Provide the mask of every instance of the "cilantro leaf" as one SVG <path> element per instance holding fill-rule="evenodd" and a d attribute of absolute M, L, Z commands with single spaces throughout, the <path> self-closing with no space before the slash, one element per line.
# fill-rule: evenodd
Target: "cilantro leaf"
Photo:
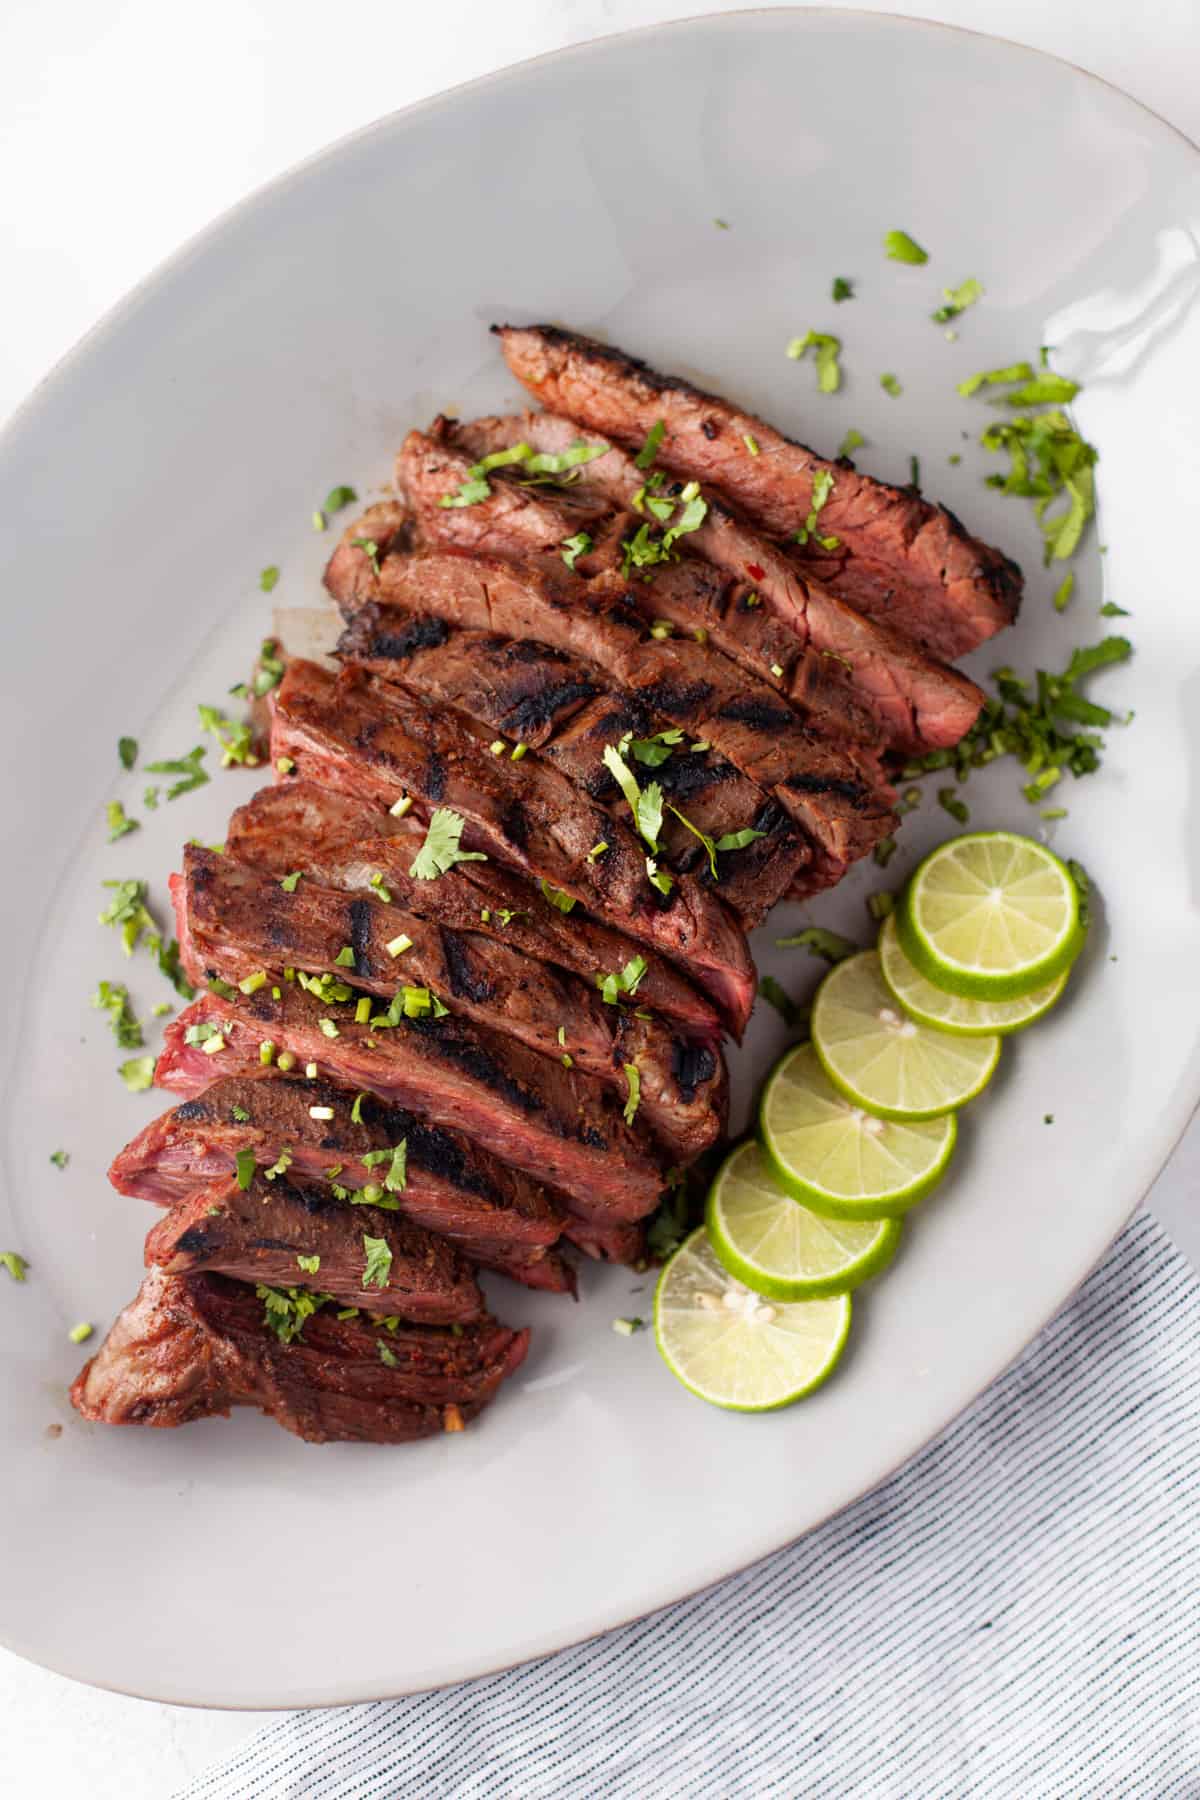
<path fill-rule="evenodd" d="M 893 398 L 900 397 L 903 392 L 902 386 L 895 373 L 887 372 L 880 375 L 879 382 L 881 388 Z"/>
<path fill-rule="evenodd" d="M 294 893 L 298 884 L 302 877 L 304 871 L 293 871 L 279 879 L 279 885 L 287 893 Z"/>
<path fill-rule="evenodd" d="M 168 788 L 166 798 L 170 801 L 207 783 L 211 777 L 199 766 L 206 755 L 206 747 L 202 745 L 196 747 L 184 757 L 161 761 L 145 765 L 145 772 L 155 774 L 173 774 L 183 777 Z"/>
<path fill-rule="evenodd" d="M 140 828 L 140 822 L 126 816 L 122 802 L 117 799 L 106 804 L 106 814 L 108 829 L 108 843 L 113 843 Z"/>
<path fill-rule="evenodd" d="M 118 739 L 118 756 L 122 768 L 127 771 L 132 770 L 135 765 L 138 753 L 138 741 L 131 737 L 123 736 Z"/>
<path fill-rule="evenodd" d="M 70 1159 L 69 1153 L 64 1150 L 59 1149 L 51 1153 L 49 1160 L 51 1164 L 61 1171 L 66 1169 L 69 1163 Z"/>
<path fill-rule="evenodd" d="M 399 1366 L 397 1358 L 386 1342 L 381 1339 L 377 1339 L 377 1348 L 380 1360 L 386 1367 L 395 1368 Z"/>
<path fill-rule="evenodd" d="M 269 565 L 261 570 L 259 578 L 260 589 L 264 592 L 270 592 L 276 587 L 280 577 L 280 571 L 277 565 Z"/>
<path fill-rule="evenodd" d="M 1053 596 L 1053 603 L 1055 611 L 1060 613 L 1064 611 L 1070 602 L 1075 586 L 1075 572 L 1069 570 Z"/>
<path fill-rule="evenodd" d="M 248 1191 L 252 1183 L 256 1167 L 256 1159 L 253 1149 L 245 1148 L 236 1152 L 235 1161 L 237 1181 L 239 1189 L 243 1191 Z"/>
<path fill-rule="evenodd" d="M 352 547 L 360 548 L 367 558 L 376 577 L 380 575 L 379 553 L 377 543 L 372 538 L 358 537 L 351 540 Z M 444 497 L 439 504 L 469 504 L 465 501 L 447 501 Z"/>
<path fill-rule="evenodd" d="M 644 796 L 635 777 L 616 746 L 609 744 L 604 747 L 603 760 L 620 787 L 633 815 L 635 825 L 652 851 L 658 851 L 657 836 L 662 821 L 662 789 L 658 783 L 649 784 Z"/>
<path fill-rule="evenodd" d="M 929 254 L 908 233 L 902 230 L 894 229 L 887 232 L 883 240 L 886 253 L 889 259 L 912 265 L 922 265 L 928 262 Z"/>
<path fill-rule="evenodd" d="M 424 841 L 409 869 L 410 876 L 422 880 L 435 880 L 461 862 L 471 860 L 488 860 L 485 853 L 462 851 L 459 846 L 465 822 L 461 815 L 448 808 L 437 808 L 431 816 Z"/>
<path fill-rule="evenodd" d="M 260 760 L 252 747 L 252 728 L 248 721 L 235 722 L 217 708 L 201 703 L 197 708 L 201 728 L 215 736 L 222 749 L 222 768 L 238 765 L 256 767 Z"/>
<path fill-rule="evenodd" d="M 317 1273 L 320 1269 L 321 1259 L 319 1254 L 309 1255 L 297 1254 L 297 1263 L 302 1272 L 313 1274 Z"/>
<path fill-rule="evenodd" d="M 565 915 L 570 913 L 578 903 L 574 897 L 550 884 L 545 878 L 541 878 L 539 885 L 543 897 L 547 902 Z"/>
<path fill-rule="evenodd" d="M 155 1058 L 150 1055 L 141 1057 L 128 1060 L 119 1067 L 119 1074 L 129 1092 L 134 1093 L 146 1091 L 153 1085 Z"/>
<path fill-rule="evenodd" d="M 376 1238 L 364 1234 L 363 1243 L 365 1262 L 361 1282 L 363 1288 L 374 1286 L 381 1289 L 387 1288 L 392 1260 L 392 1253 L 386 1239 Z"/>
<path fill-rule="evenodd" d="M 963 398 L 968 398 L 975 394 L 981 386 L 1003 384 L 1033 379 L 1034 372 L 1031 364 L 1026 361 L 1020 361 L 1005 367 L 987 371 L 980 371 L 957 383 L 957 391 Z"/>
<path fill-rule="evenodd" d="M 356 502 L 358 497 L 354 488 L 344 484 L 339 484 L 331 489 L 324 502 L 322 510 L 327 514 L 333 514 Z"/>
<path fill-rule="evenodd" d="M 850 457 L 856 449 L 863 446 L 867 441 L 861 432 L 852 426 L 846 433 L 836 453 L 838 459 Z"/>
<path fill-rule="evenodd" d="M 573 571 L 578 557 L 587 554 L 593 546 L 593 538 L 585 531 L 581 531 L 563 541 L 561 548 L 562 559 L 568 568 Z"/>
<path fill-rule="evenodd" d="M 758 994 L 780 1014 L 789 1029 L 794 1029 L 807 1019 L 809 1009 L 794 1002 L 779 982 L 769 974 L 761 976 L 758 985 Z"/>
<path fill-rule="evenodd" d="M 107 1013 L 112 1031 L 118 1047 L 125 1049 L 140 1048 L 144 1042 L 142 1027 L 132 1011 L 128 991 L 124 985 L 101 980 L 92 999 L 93 1007 Z"/>
<path fill-rule="evenodd" d="M 604 974 L 597 972 L 596 979 L 603 1003 L 617 1006 L 619 997 L 622 993 L 633 996 L 646 972 L 648 964 L 640 954 L 630 959 L 619 971 Z"/>
<path fill-rule="evenodd" d="M 814 349 L 818 391 L 824 393 L 836 392 L 841 385 L 841 371 L 838 359 L 842 348 L 841 340 L 835 336 L 810 329 L 803 338 L 797 337 L 789 342 L 786 353 L 791 360 L 801 360 L 810 348 Z"/>
<path fill-rule="evenodd" d="M 984 290 L 979 282 L 973 278 L 969 278 L 956 288 L 943 288 L 944 304 L 936 309 L 931 316 L 935 322 L 945 324 L 979 301 L 984 296 Z"/>
<path fill-rule="evenodd" d="M 850 278 L 835 276 L 832 282 L 831 297 L 834 303 L 840 303 L 854 298 L 853 284 Z"/>
<path fill-rule="evenodd" d="M 794 540 L 801 544 L 807 543 L 810 537 L 824 550 L 837 549 L 840 540 L 833 536 L 821 536 L 816 532 L 819 516 L 835 487 L 835 477 L 830 469 L 819 469 L 813 478 L 810 501 L 810 508 L 804 524 L 794 533 Z"/>
<path fill-rule="evenodd" d="M 634 459 L 636 467 L 643 473 L 652 467 L 666 432 L 665 421 L 659 419 L 651 428 L 641 448 Z"/>

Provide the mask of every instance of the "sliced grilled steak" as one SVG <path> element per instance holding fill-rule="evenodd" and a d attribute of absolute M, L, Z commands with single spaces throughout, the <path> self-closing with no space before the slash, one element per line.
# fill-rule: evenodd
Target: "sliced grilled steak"
<path fill-rule="evenodd" d="M 551 643 L 599 664 L 617 684 L 697 740 L 711 744 L 749 780 L 770 791 L 818 848 L 830 880 L 836 880 L 852 860 L 867 852 L 895 823 L 877 759 L 867 751 L 822 741 L 803 727 L 784 696 L 700 644 L 679 639 L 651 640 L 624 587 L 613 588 L 611 576 L 585 584 L 544 558 L 509 564 L 472 560 L 443 569 L 436 605 L 455 606 L 455 617 L 476 628 L 486 612 L 492 630 Z M 452 535 L 459 527 L 441 523 L 488 510 L 491 500 L 468 509 L 439 509 L 436 496 L 445 488 L 447 458 L 459 469 L 463 460 L 412 433 L 400 457 L 423 523 L 432 531 Z M 415 593 L 433 559 L 389 557 L 380 568 L 384 594 Z M 539 497 L 510 516 L 531 521 L 537 533 L 554 503 Z M 676 570 L 664 569 L 659 579 L 672 580 Z"/>
<path fill-rule="evenodd" d="M 715 494 L 708 494 L 708 513 L 699 529 L 680 540 L 688 570 L 696 570 L 696 556 L 730 577 L 731 587 L 676 577 L 641 587 L 643 613 L 656 608 L 684 629 L 703 626 L 720 649 L 758 674 L 774 665 L 783 668 L 781 683 L 794 702 L 814 713 L 826 734 L 873 738 L 861 725 L 864 707 L 878 721 L 892 747 L 910 754 L 956 744 L 976 719 L 983 701 L 982 690 L 960 672 L 926 654 L 904 631 L 866 616 L 824 589 L 812 564 L 799 563 Z M 539 450 L 559 451 L 580 439 L 574 422 L 543 413 L 484 420 L 453 428 L 452 441 L 474 456 L 523 439 Z M 620 449 L 613 447 L 582 470 L 583 480 L 625 507 L 646 478 Z M 575 565 L 587 574 L 606 565 L 605 544 Z M 617 549 L 627 521 L 616 521 Z M 348 593 L 353 564 L 345 572 Z M 608 442 L 591 433 L 587 442 Z M 678 490 L 677 479 L 661 491 Z"/>
<path fill-rule="evenodd" d="M 630 583 L 629 591 L 648 623 L 669 623 L 690 636 L 700 636 L 758 680 L 777 669 L 771 678 L 822 736 L 871 745 L 883 742 L 883 724 L 856 686 L 848 662 L 815 646 L 768 606 L 742 561 L 732 566 L 709 553 L 718 536 L 707 515 L 701 526 L 678 541 L 684 563 L 672 568 L 669 580 L 659 568 L 652 579 Z M 584 488 L 603 494 L 618 510 L 590 551 L 575 560 L 575 569 L 586 576 L 624 565 L 626 545 L 643 524 L 655 522 L 644 512 L 647 476 L 622 450 L 589 433 L 586 442 L 606 452 L 577 472 Z M 579 429 L 572 421 L 544 413 L 494 418 L 443 426 L 443 439 L 474 460 L 524 440 L 539 450 L 561 451 L 581 441 Z M 684 485 L 679 479 L 661 480 L 653 499 L 677 499 Z M 711 514 L 729 511 L 716 497 L 708 503 Z M 554 494 L 541 496 L 553 505 Z"/>
<path fill-rule="evenodd" d="M 660 419 L 667 427 L 657 458 L 663 468 L 716 485 L 771 535 L 790 538 L 809 515 L 815 477 L 829 474 L 835 482 L 820 514 L 821 535 L 839 538 L 837 564 L 821 552 L 824 581 L 855 606 L 901 628 L 918 643 L 947 659 L 962 655 L 1014 620 L 1021 598 L 1022 576 L 1016 565 L 998 551 L 970 536 L 952 513 L 923 499 L 913 488 L 900 489 L 858 473 L 850 463 L 831 463 L 725 400 L 658 373 L 625 354 L 580 335 L 545 326 L 521 328 L 496 327 L 509 368 L 547 411 L 567 416 L 633 450 Z M 747 449 L 747 437 L 757 443 L 757 455 Z"/>
<path fill-rule="evenodd" d="M 569 1219 L 564 1234 L 580 1249 L 594 1259 L 632 1267 L 645 1261 L 647 1253 L 645 1226 L 639 1222 L 632 1222 L 606 1225 L 592 1221 Z"/>
<path fill-rule="evenodd" d="M 424 1324 L 447 1324 L 477 1319 L 484 1313 L 482 1297 L 470 1270 L 448 1242 L 382 1205 L 352 1206 L 334 1196 L 327 1181 L 306 1181 L 289 1174 L 270 1180 L 257 1171 L 244 1191 L 237 1177 L 226 1176 L 199 1188 L 170 1208 L 146 1236 L 145 1261 L 171 1275 L 217 1272 L 249 1282 L 281 1287 L 302 1284 L 326 1292 L 341 1305 Z M 368 1239 L 386 1246 L 387 1256 L 376 1253 L 377 1273 L 366 1286 Z M 316 1259 L 317 1267 L 303 1270 L 298 1259 Z"/>
<path fill-rule="evenodd" d="M 579 974 L 591 986 L 599 975 L 624 967 L 637 948 L 624 935 L 575 911 L 568 918 L 537 890 L 493 861 L 461 863 L 432 883 L 411 877 L 410 866 L 425 837 L 425 825 L 411 815 L 396 820 L 387 811 L 294 778 L 260 791 L 232 816 L 226 835 L 226 852 L 245 864 L 281 878 L 299 868 L 324 885 L 352 892 L 374 892 L 379 876 L 396 902 L 419 917 L 490 936 L 520 951 Z M 717 1038 L 722 1019 L 713 1004 L 666 960 L 644 945 L 640 951 L 647 966 L 637 991 L 638 1005 L 666 1016 L 699 1037 Z"/>
<path fill-rule="evenodd" d="M 286 965 L 316 975 L 334 970 L 343 983 L 388 1001 L 401 984 L 435 993 L 456 1015 L 513 1037 L 561 1066 L 567 1055 L 580 1070 L 627 1096 L 629 1064 L 639 1069 L 641 1104 L 637 1125 L 650 1128 L 678 1163 L 688 1164 L 720 1137 L 727 1117 L 728 1080 L 718 1045 L 675 1036 L 661 1021 L 603 1001 L 597 988 L 488 937 L 419 918 L 374 894 L 351 896 L 303 878 L 292 893 L 227 855 L 188 845 L 183 877 L 171 877 L 185 967 L 197 986 L 214 976 L 235 984 L 269 970 L 279 980 Z M 400 953 L 390 950 L 402 935 L 410 941 Z"/>
<path fill-rule="evenodd" d="M 218 1275 L 173 1277 L 153 1268 L 71 1388 L 71 1400 L 82 1416 L 94 1422 L 172 1427 L 213 1415 L 226 1416 L 235 1405 L 256 1406 L 283 1427 L 309 1442 L 349 1441 L 396 1444 L 463 1427 L 525 1359 L 529 1337 L 490 1320 L 457 1329 L 414 1326 L 390 1332 L 362 1318 L 338 1320 L 328 1307 L 309 1318 L 300 1337 L 285 1345 L 264 1321 L 264 1303 L 250 1287 Z"/>
<path fill-rule="evenodd" d="M 611 689 L 601 671 L 574 657 L 538 643 L 458 628 L 440 620 L 372 602 L 357 610 L 339 644 L 340 653 L 415 692 L 452 705 L 541 750 L 542 755 L 590 797 L 628 817 L 621 789 L 602 759 L 606 743 L 616 744 L 626 731 L 646 741 L 665 723 L 634 697 Z M 674 814 L 667 813 L 659 840 L 659 863 L 714 887 L 747 928 L 754 927 L 812 859 L 812 847 L 779 805 L 720 757 L 685 743 L 650 775 L 701 832 L 716 840 L 749 824 L 762 835 L 740 850 L 719 853 L 715 883 L 702 845 Z M 539 671 L 547 706 L 533 704 L 533 678 Z M 403 622 L 409 619 L 421 641 L 413 647 Z M 571 704 L 555 705 L 555 697 L 570 693 Z M 440 626 L 440 640 L 431 642 L 430 626 Z M 554 710 L 551 738 L 544 714 Z"/>
<path fill-rule="evenodd" d="M 620 1104 L 605 1090 L 513 1041 L 454 1017 L 405 1019 L 389 1030 L 355 1022 L 353 1007 L 323 1001 L 285 982 L 276 1001 L 271 987 L 226 999 L 203 995 L 167 1025 L 156 1073 L 157 1085 L 192 1098 L 221 1076 L 261 1072 L 260 1044 L 270 1043 L 304 1069 L 313 1064 L 319 1076 L 402 1107 L 412 1107 L 465 1134 L 495 1156 L 562 1190 L 581 1216 L 606 1220 L 644 1217 L 655 1208 L 663 1177 L 646 1141 L 637 1138 L 623 1120 Z M 216 1026 L 222 1049 L 209 1054 L 208 1026 Z"/>
<path fill-rule="evenodd" d="M 715 998 L 739 1037 L 753 1001 L 754 973 L 744 935 L 718 901 L 692 880 L 682 878 L 665 898 L 647 878 L 645 845 L 536 756 L 518 763 L 489 754 L 487 733 L 456 714 L 430 708 L 393 686 L 351 666 L 335 680 L 312 664 L 293 662 L 277 692 L 271 754 L 291 757 L 302 776 L 386 806 L 406 795 L 417 798 L 423 816 L 443 804 L 466 820 L 463 844 L 521 872 L 540 877 L 625 932 L 682 964 Z M 588 859 L 602 839 L 608 849 Z"/>

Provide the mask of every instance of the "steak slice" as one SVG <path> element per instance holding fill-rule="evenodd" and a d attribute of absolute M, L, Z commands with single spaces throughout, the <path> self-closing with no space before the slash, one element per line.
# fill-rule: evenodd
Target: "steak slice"
<path fill-rule="evenodd" d="M 314 665 L 293 661 L 276 694 L 271 754 L 288 756 L 304 776 L 386 807 L 404 797 L 415 798 L 423 816 L 444 805 L 467 821 L 462 843 L 520 872 L 539 877 L 627 933 L 682 964 L 718 1002 L 739 1037 L 753 1004 L 754 972 L 744 934 L 717 900 L 692 879 L 679 880 L 666 898 L 649 881 L 645 845 L 536 756 L 518 763 L 489 754 L 487 734 L 458 715 L 436 710 L 351 665 L 336 680 Z M 603 854 L 588 858 L 600 840 L 608 845 Z"/>
<path fill-rule="evenodd" d="M 819 648 L 767 605 L 744 560 L 732 565 L 710 554 L 710 545 L 719 538 L 707 514 L 702 524 L 679 541 L 683 564 L 654 572 L 654 579 L 631 583 L 628 591 L 649 624 L 667 623 L 710 644 L 758 680 L 776 668 L 774 679 L 813 729 L 823 736 L 871 745 L 883 742 L 884 727 L 866 696 L 856 690 L 851 667 L 841 656 Z M 586 576 L 623 566 L 625 545 L 648 519 L 644 500 L 648 478 L 623 451 L 589 432 L 586 442 L 604 453 L 578 471 L 577 481 L 605 496 L 618 510 L 591 551 L 575 560 L 575 568 Z M 559 452 L 580 442 L 580 430 L 571 420 L 531 413 L 516 417 L 494 417 L 443 426 L 442 437 L 476 460 L 522 441 L 536 449 Z M 659 477 L 654 499 L 678 500 L 684 483 Z M 709 513 L 730 511 L 716 498 L 708 502 Z M 552 508 L 556 496 L 552 493 L 541 496 Z"/>
<path fill-rule="evenodd" d="M 661 466 L 719 487 L 770 535 L 790 538 L 810 513 L 816 476 L 833 476 L 833 487 L 820 514 L 822 535 L 838 537 L 836 564 L 822 553 L 824 581 L 859 609 L 898 626 L 920 644 L 946 659 L 961 656 L 1013 621 L 1019 606 L 1023 579 L 1016 563 L 970 535 L 952 513 L 923 499 L 912 487 L 901 489 L 863 475 L 847 462 L 831 463 L 729 403 L 584 336 L 548 326 L 496 327 L 509 368 L 544 408 L 569 417 L 635 450 L 660 419 L 667 428 L 657 456 Z"/>
<path fill-rule="evenodd" d="M 339 1303 L 374 1315 L 395 1316 L 421 1324 L 447 1324 L 477 1319 L 484 1313 L 481 1293 L 469 1269 L 448 1242 L 382 1205 L 352 1206 L 334 1196 L 328 1181 L 311 1182 L 288 1175 L 268 1180 L 260 1170 L 243 1190 L 238 1178 L 227 1176 L 197 1189 L 171 1207 L 149 1231 L 145 1248 L 146 1265 L 160 1267 L 170 1276 L 216 1271 L 254 1284 L 316 1286 Z M 387 1257 L 379 1256 L 379 1279 L 365 1285 L 368 1238 L 386 1246 Z M 317 1260 L 317 1268 L 301 1269 L 300 1257 Z M 396 1203 L 381 1189 L 381 1199 Z"/>
<path fill-rule="evenodd" d="M 264 1303 L 251 1288 L 218 1275 L 173 1277 L 154 1267 L 73 1384 L 70 1398 L 78 1413 L 94 1422 L 172 1427 L 213 1415 L 226 1416 L 234 1405 L 256 1406 L 286 1429 L 309 1442 L 351 1441 L 393 1444 L 458 1429 L 477 1414 L 525 1358 L 529 1336 L 488 1319 L 456 1330 L 427 1326 L 390 1331 L 360 1317 L 340 1321 L 326 1308 L 309 1318 L 300 1337 L 285 1345 L 265 1321 Z"/>
<path fill-rule="evenodd" d="M 400 1215 L 448 1240 L 476 1263 L 496 1269 L 527 1285 L 572 1291 L 571 1269 L 549 1250 L 561 1234 L 562 1210 L 547 1189 L 495 1159 L 466 1138 L 366 1092 L 353 1096 L 329 1081 L 258 1075 L 251 1077 L 222 1076 L 197 1095 L 151 1121 L 115 1158 L 108 1177 L 119 1192 L 169 1207 L 233 1171 L 239 1151 L 251 1150 L 260 1166 L 273 1167 L 286 1149 L 290 1158 L 289 1175 L 303 1183 L 326 1179 L 353 1193 L 378 1182 L 381 1161 L 386 1169 L 396 1145 L 406 1145 L 406 1186 L 393 1196 Z M 314 1106 L 332 1114 L 328 1119 L 311 1117 Z"/>
<path fill-rule="evenodd" d="M 283 983 L 278 1000 L 269 986 L 249 996 L 201 996 L 167 1025 L 156 1071 L 157 1085 L 193 1098 L 220 1076 L 264 1074 L 260 1046 L 266 1041 L 303 1069 L 314 1065 L 318 1077 L 377 1095 L 383 1101 L 430 1115 L 442 1124 L 461 1131 L 492 1154 L 569 1194 L 572 1211 L 600 1219 L 644 1217 L 654 1210 L 664 1178 L 648 1144 L 630 1131 L 618 1102 L 599 1086 L 503 1037 L 454 1017 L 404 1019 L 388 1029 L 355 1022 L 353 1007 L 321 1000 L 293 984 Z M 219 1052 L 208 1051 L 214 1034 L 222 1041 Z"/>
<path fill-rule="evenodd" d="M 591 986 L 601 974 L 623 967 L 637 948 L 623 934 L 573 911 L 569 918 L 531 886 L 494 862 L 462 862 L 432 883 L 411 877 L 410 866 L 425 837 L 425 826 L 412 816 L 396 819 L 386 811 L 293 777 L 278 785 L 262 789 L 232 815 L 226 835 L 226 853 L 279 879 L 299 868 L 324 885 L 352 892 L 374 892 L 373 877 L 380 876 L 394 900 L 421 918 L 440 919 L 460 930 L 470 929 L 582 976 Z M 646 970 L 637 991 L 638 1003 L 702 1037 L 715 1039 L 721 1032 L 721 1017 L 711 1002 L 666 960 L 643 945 Z"/>
<path fill-rule="evenodd" d="M 456 707 L 541 750 L 543 756 L 591 798 L 627 817 L 622 791 L 603 759 L 606 743 L 617 744 L 625 731 L 647 741 L 661 724 L 641 701 L 607 687 L 602 672 L 574 657 L 527 639 L 515 640 L 480 631 L 463 630 L 427 616 L 413 617 L 415 627 L 442 626 L 440 640 L 411 646 L 402 624 L 410 615 L 372 601 L 356 611 L 339 644 L 339 651 L 382 676 Z M 659 838 L 659 861 L 677 874 L 689 874 L 715 888 L 747 928 L 756 925 L 812 859 L 811 845 L 780 807 L 723 758 L 682 744 L 652 775 L 696 827 L 714 840 L 750 825 L 761 834 L 745 848 L 719 853 L 715 883 L 702 845 L 675 815 L 667 813 Z M 532 672 L 542 671 L 542 692 L 572 693 L 572 704 L 555 707 L 552 737 L 530 689 Z"/>
<path fill-rule="evenodd" d="M 757 673 L 774 665 L 784 668 L 782 684 L 794 702 L 813 712 L 826 734 L 871 737 L 860 722 L 865 707 L 892 747 L 909 755 L 956 744 L 975 720 L 985 698 L 977 685 L 958 671 L 928 655 L 904 631 L 859 612 L 823 587 L 811 563 L 798 562 L 715 494 L 708 494 L 708 513 L 699 528 L 680 541 L 693 581 L 680 606 L 670 583 L 656 581 L 643 589 L 643 610 L 661 605 L 664 615 L 685 628 L 701 625 L 721 650 Z M 543 413 L 485 420 L 454 428 L 453 441 L 477 455 L 523 439 L 538 450 L 559 451 L 580 439 L 574 422 Z M 626 507 L 645 479 L 630 457 L 614 446 L 582 470 L 582 479 Z M 697 556 L 729 577 L 732 584 L 702 618 L 698 606 L 707 591 L 719 597 L 721 589 L 694 579 Z M 588 573 L 602 566 L 604 546 L 575 565 Z M 347 591 L 353 577 L 347 554 Z M 858 711 L 852 710 L 845 689 L 849 688 Z M 660 491 L 678 492 L 677 480 Z"/>
<path fill-rule="evenodd" d="M 234 984 L 271 972 L 279 979 L 285 966 L 340 982 L 389 1001 L 401 983 L 439 996 L 457 1015 L 511 1036 L 561 1066 L 568 1055 L 583 1073 L 628 1096 L 627 1065 L 637 1065 L 641 1099 L 637 1126 L 650 1126 L 677 1162 L 689 1163 L 720 1137 L 727 1117 L 728 1079 L 718 1046 L 676 1037 L 658 1020 L 603 1001 L 598 989 L 496 940 L 417 917 L 373 894 L 351 896 L 304 879 L 291 891 L 229 857 L 189 844 L 182 877 L 172 877 L 184 966 L 198 987 L 213 976 Z M 403 936 L 410 941 L 398 955 L 389 948 Z"/>

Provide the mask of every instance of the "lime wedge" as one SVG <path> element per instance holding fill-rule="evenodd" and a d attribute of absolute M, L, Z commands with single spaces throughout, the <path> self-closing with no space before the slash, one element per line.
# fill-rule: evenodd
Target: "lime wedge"
<path fill-rule="evenodd" d="M 655 1330 L 658 1349 L 673 1374 L 692 1394 L 728 1409 L 751 1412 L 768 1411 L 791 1404 L 819 1386 L 837 1365 L 848 1332 L 852 1307 L 848 1294 L 788 1303 L 765 1300 L 728 1274 L 717 1258 L 703 1227 L 692 1233 L 662 1270 L 655 1296 Z"/>
<path fill-rule="evenodd" d="M 1067 866 L 1044 846 L 1011 832 L 969 833 L 940 845 L 918 866 L 894 914 L 900 943 L 912 964 L 934 985 L 958 996 L 994 1001 L 1021 997 L 1044 987 L 1070 967 L 1082 947 L 1085 933 L 1080 921 L 1078 892 Z"/>
<path fill-rule="evenodd" d="M 1021 998 L 990 1002 L 951 995 L 934 986 L 915 968 L 900 945 L 894 918 L 889 915 L 881 929 L 877 946 L 885 982 L 906 1013 L 918 1022 L 964 1038 L 1018 1032 L 1042 1017 L 1057 1002 L 1066 985 L 1070 970 L 1064 970 L 1053 981 Z"/>
<path fill-rule="evenodd" d="M 760 1124 L 765 1151 L 782 1185 L 812 1210 L 836 1219 L 873 1222 L 902 1215 L 939 1183 L 949 1163 L 958 1132 L 953 1112 L 930 1120 L 897 1121 L 878 1118 L 846 1100 L 830 1082 L 811 1045 L 800 1045 L 787 1053 L 769 1078 L 761 1101 Z"/>
<path fill-rule="evenodd" d="M 724 1268 L 753 1291 L 771 1299 L 795 1301 L 847 1292 L 886 1266 L 895 1252 L 901 1229 L 897 1219 L 855 1219 L 822 1217 L 785 1192 L 759 1143 L 749 1141 L 737 1146 L 723 1162 L 708 1196 L 706 1222 L 711 1245 Z"/>
<path fill-rule="evenodd" d="M 811 1022 L 812 1043 L 831 1082 L 855 1104 L 886 1119 L 931 1119 L 960 1107 L 981 1091 L 994 1072 L 1000 1049 L 1000 1037 L 962 1038 L 917 1023 L 906 1017 L 883 980 L 878 953 L 867 950 L 836 965 L 823 980 L 814 999 Z"/>

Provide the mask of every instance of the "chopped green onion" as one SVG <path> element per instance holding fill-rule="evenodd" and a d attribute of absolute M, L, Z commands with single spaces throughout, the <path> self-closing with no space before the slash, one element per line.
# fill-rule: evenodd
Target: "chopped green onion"
<path fill-rule="evenodd" d="M 889 259 L 912 265 L 922 265 L 929 261 L 928 253 L 906 231 L 894 229 L 887 232 L 883 240 L 886 253 Z"/>

